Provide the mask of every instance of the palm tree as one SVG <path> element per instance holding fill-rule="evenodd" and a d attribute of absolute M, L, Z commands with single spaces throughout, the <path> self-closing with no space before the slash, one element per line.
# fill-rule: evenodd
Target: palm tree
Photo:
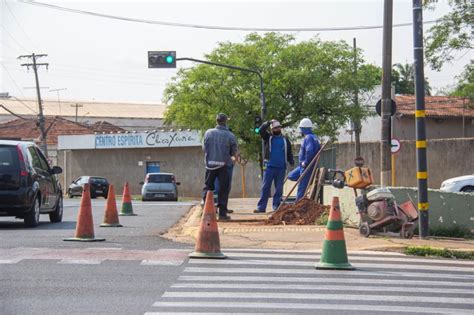
<path fill-rule="evenodd" d="M 412 64 L 405 63 L 404 65 L 398 63 L 394 65 L 392 71 L 392 80 L 395 86 L 395 94 L 407 94 L 411 95 L 415 94 L 414 69 Z M 425 94 L 429 96 L 431 93 L 431 88 L 426 77 L 425 79 Z"/>

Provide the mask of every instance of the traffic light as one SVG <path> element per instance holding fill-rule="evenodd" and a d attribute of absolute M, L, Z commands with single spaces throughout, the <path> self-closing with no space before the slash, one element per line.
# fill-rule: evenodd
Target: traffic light
<path fill-rule="evenodd" d="M 255 116 L 254 121 L 254 131 L 257 135 L 258 134 L 260 130 L 260 126 L 262 125 L 262 118 L 259 116 Z"/>
<path fill-rule="evenodd" d="M 176 68 L 176 51 L 149 51 L 148 54 L 148 68 Z"/>

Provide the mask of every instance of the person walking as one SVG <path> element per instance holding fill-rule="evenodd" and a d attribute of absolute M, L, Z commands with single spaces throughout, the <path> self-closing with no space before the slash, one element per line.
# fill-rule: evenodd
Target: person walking
<path fill-rule="evenodd" d="M 320 142 L 317 136 L 313 132 L 313 124 L 309 118 L 303 118 L 300 122 L 298 127 L 304 138 L 303 139 L 298 156 L 299 160 L 299 166 L 292 171 L 288 174 L 288 179 L 296 182 L 307 168 L 320 149 Z M 297 196 L 296 201 L 303 198 L 311 176 L 312 171 L 316 165 L 312 164 L 309 168 L 310 168 L 306 173 L 303 179 L 301 179 L 297 189 Z"/>
<path fill-rule="evenodd" d="M 229 183 L 229 179 L 228 166 L 232 165 L 232 157 L 237 153 L 237 141 L 234 135 L 227 127 L 228 116 L 220 112 L 216 117 L 217 124 L 215 128 L 209 129 L 205 132 L 204 138 L 203 149 L 205 157 L 205 165 L 206 169 L 205 178 L 205 184 L 203 190 L 203 200 L 204 200 L 208 190 L 214 191 L 215 187 L 215 179 L 219 178 L 220 190 L 217 203 L 219 220 L 228 220 L 231 218 L 227 214 L 227 208 L 229 191 L 228 187 Z"/>
<path fill-rule="evenodd" d="M 291 144 L 288 138 L 282 135 L 281 130 L 281 125 L 277 120 L 265 121 L 260 127 L 259 133 L 264 141 L 264 152 L 265 154 L 263 179 L 260 198 L 257 205 L 257 209 L 253 213 L 265 213 L 269 197 L 270 198 L 272 182 L 274 182 L 275 191 L 273 197 L 272 207 L 275 211 L 280 205 L 283 192 L 283 187 L 287 164 L 294 165 L 294 161 Z M 266 131 L 270 127 L 271 132 Z"/>

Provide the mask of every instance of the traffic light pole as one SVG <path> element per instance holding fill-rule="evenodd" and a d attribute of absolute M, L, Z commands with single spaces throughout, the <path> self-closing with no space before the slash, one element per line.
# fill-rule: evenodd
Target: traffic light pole
<path fill-rule="evenodd" d="M 252 69 L 235 66 L 208 61 L 191 58 L 176 58 L 176 62 L 177 61 L 183 60 L 196 62 L 226 68 L 235 70 L 257 74 L 260 80 L 260 92 L 261 112 L 261 116 L 262 122 L 265 121 L 266 113 L 267 112 L 264 91 L 264 86 L 263 77 L 261 73 L 256 70 Z M 261 165 L 263 171 L 264 151 L 264 143 L 262 138 L 262 160 Z"/>

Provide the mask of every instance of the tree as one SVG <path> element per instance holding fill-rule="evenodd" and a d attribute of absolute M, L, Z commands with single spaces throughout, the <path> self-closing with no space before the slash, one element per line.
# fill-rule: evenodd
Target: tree
<path fill-rule="evenodd" d="M 452 11 L 443 16 L 435 25 L 428 30 L 428 34 L 425 39 L 425 55 L 432 68 L 439 71 L 446 62 L 452 62 L 454 56 L 453 51 L 470 51 L 473 47 L 472 36 L 472 24 L 474 21 L 474 13 L 472 9 L 472 5 L 471 0 L 450 0 L 449 3 L 452 8 Z M 433 8 L 439 0 L 425 0 L 424 5 L 428 8 Z"/>
<path fill-rule="evenodd" d="M 400 94 L 415 95 L 414 69 L 412 64 L 405 63 L 404 65 L 398 63 L 394 65 L 392 71 L 392 82 L 394 82 L 395 88 L 395 94 Z M 431 88 L 426 77 L 425 79 L 425 94 L 429 96 L 431 93 Z"/>
<path fill-rule="evenodd" d="M 455 89 L 449 94 L 452 96 L 463 97 L 468 98 L 472 101 L 474 101 L 474 62 L 472 59 L 469 65 L 467 65 L 464 72 L 458 77 L 458 83 Z"/>
<path fill-rule="evenodd" d="M 242 43 L 222 42 L 205 58 L 210 61 L 258 70 L 264 77 L 267 106 L 267 119 L 275 118 L 281 122 L 284 127 L 295 126 L 302 117 L 309 117 L 315 124 L 317 134 L 321 136 L 335 136 L 337 129 L 361 111 L 354 108 L 351 101 L 354 89 L 369 90 L 374 84 L 365 76 L 371 76 L 365 71 L 359 71 L 356 79 L 353 75 L 353 62 L 354 54 L 350 46 L 344 42 L 324 42 L 317 38 L 297 43 L 293 36 L 275 33 L 268 33 L 262 36 L 252 32 Z M 165 91 L 165 102 L 170 104 L 165 115 L 165 123 L 185 126 L 203 131 L 214 126 L 216 113 L 223 112 L 230 116 L 229 125 L 240 141 L 240 148 L 247 157 L 257 158 L 261 139 L 253 131 L 254 116 L 260 114 L 259 81 L 256 75 L 213 66 L 199 64 L 193 68 L 181 69 Z M 357 64 L 363 64 L 360 49 L 357 53 Z"/>

